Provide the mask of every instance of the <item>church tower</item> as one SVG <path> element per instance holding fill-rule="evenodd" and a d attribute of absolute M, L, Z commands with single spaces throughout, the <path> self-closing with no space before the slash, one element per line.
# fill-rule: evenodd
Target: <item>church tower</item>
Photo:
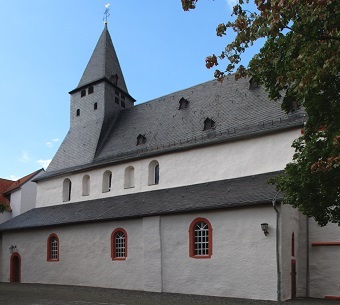
<path fill-rule="evenodd" d="M 105 140 L 106 136 L 113 126 L 120 112 L 127 108 L 133 107 L 134 100 L 128 92 L 116 53 L 106 23 L 105 27 L 100 37 L 84 72 L 77 87 L 73 90 L 69 92 L 71 96 L 70 111 L 70 128 L 67 135 L 47 169 L 48 172 L 55 171 L 91 163 L 101 142 Z"/>

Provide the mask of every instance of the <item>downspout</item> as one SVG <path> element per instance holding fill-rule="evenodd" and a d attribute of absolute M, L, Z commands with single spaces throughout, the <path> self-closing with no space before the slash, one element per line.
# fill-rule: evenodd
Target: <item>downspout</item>
<path fill-rule="evenodd" d="M 281 304 L 281 278 L 280 259 L 280 254 L 279 249 L 280 251 L 279 242 L 280 233 L 279 230 L 279 219 L 280 215 L 278 210 L 276 206 L 276 198 L 278 194 L 278 192 L 273 199 L 272 202 L 274 210 L 275 208 L 276 214 L 276 251 L 277 271 L 277 300 L 278 304 Z"/>
<path fill-rule="evenodd" d="M 309 259 L 309 250 L 310 252 L 309 243 L 309 218 L 310 217 L 306 216 L 306 246 L 307 250 L 306 257 L 307 270 L 306 271 L 306 297 L 309 298 L 310 284 L 310 277 L 309 270 L 310 266 Z"/>

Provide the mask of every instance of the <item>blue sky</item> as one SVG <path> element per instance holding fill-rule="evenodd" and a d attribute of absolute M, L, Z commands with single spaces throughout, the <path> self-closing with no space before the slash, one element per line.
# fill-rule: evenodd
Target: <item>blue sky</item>
<path fill-rule="evenodd" d="M 236 0 L 200 0 L 196 10 L 185 12 L 181 9 L 181 0 L 134 0 L 128 1 L 90 0 L 86 1 L 76 0 L 54 0 L 50 1 L 36 0 L 18 0 L 14 1 L 3 1 L 0 5 L 0 31 L 1 35 L 0 78 L 1 105 L 0 120 L 1 133 L 0 166 L 0 178 L 15 180 L 45 166 L 54 155 L 69 129 L 69 92 L 76 87 L 79 81 L 104 26 L 102 19 L 106 3 L 110 3 L 110 14 L 108 26 L 130 94 L 140 103 L 213 79 L 213 71 L 205 68 L 205 57 L 214 53 L 218 54 L 232 38 L 228 37 L 219 38 L 215 34 L 216 25 L 231 19 L 231 6 Z M 244 65 L 258 49 L 256 45 L 244 58 Z M 227 65 L 226 61 L 222 63 L 220 69 Z"/>

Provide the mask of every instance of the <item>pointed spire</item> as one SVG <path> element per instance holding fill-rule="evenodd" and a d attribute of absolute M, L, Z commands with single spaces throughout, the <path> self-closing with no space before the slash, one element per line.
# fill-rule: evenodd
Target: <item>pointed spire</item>
<path fill-rule="evenodd" d="M 77 87 L 78 88 L 99 80 L 105 78 L 111 82 L 114 82 L 115 78 L 117 80 L 115 84 L 121 89 L 127 93 L 127 89 L 124 78 L 113 44 L 106 23 L 104 29 L 99 39 L 90 59 L 79 83 Z"/>

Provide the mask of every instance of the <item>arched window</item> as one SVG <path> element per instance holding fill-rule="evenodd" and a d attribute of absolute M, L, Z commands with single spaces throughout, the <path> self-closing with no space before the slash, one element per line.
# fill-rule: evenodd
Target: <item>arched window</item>
<path fill-rule="evenodd" d="M 65 180 L 64 178 L 63 185 L 63 202 L 66 202 L 71 200 L 71 187 L 72 183 L 71 183 L 70 179 L 66 178 Z"/>
<path fill-rule="evenodd" d="M 195 258 L 210 258 L 212 255 L 212 227 L 210 223 L 207 219 L 203 218 L 196 218 L 191 224 L 189 228 L 189 256 Z"/>
<path fill-rule="evenodd" d="M 84 196 L 88 196 L 90 192 L 90 177 L 89 175 L 85 175 L 83 176 L 82 185 L 82 195 Z"/>
<path fill-rule="evenodd" d="M 105 192 L 109 192 L 111 190 L 112 180 L 112 172 L 108 170 L 104 172 L 103 177 L 102 186 L 102 190 L 103 194 Z"/>
<path fill-rule="evenodd" d="M 47 244 L 47 261 L 59 261 L 59 239 L 57 235 L 53 233 L 48 237 Z"/>
<path fill-rule="evenodd" d="M 80 116 L 80 109 L 77 109 L 76 112 L 76 116 Z"/>
<path fill-rule="evenodd" d="M 132 166 L 130 166 L 125 169 L 125 173 L 124 188 L 133 188 L 135 186 L 134 177 L 134 167 Z"/>
<path fill-rule="evenodd" d="M 127 234 L 125 230 L 121 228 L 119 228 L 114 230 L 111 236 L 111 254 L 112 260 L 125 260 L 127 256 Z"/>
<path fill-rule="evenodd" d="M 148 184 L 150 185 L 154 185 L 159 184 L 159 165 L 158 161 L 154 160 L 152 161 L 151 161 L 149 165 L 149 169 Z"/>

